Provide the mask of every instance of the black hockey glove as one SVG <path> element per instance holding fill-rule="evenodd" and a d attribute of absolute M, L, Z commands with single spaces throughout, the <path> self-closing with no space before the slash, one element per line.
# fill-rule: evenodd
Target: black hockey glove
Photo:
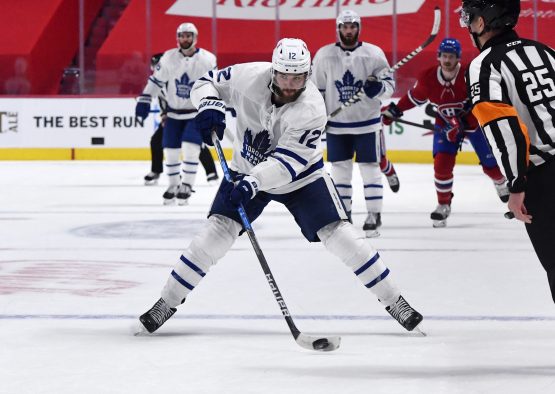
<path fill-rule="evenodd" d="M 195 119 L 198 128 L 202 136 L 203 142 L 213 147 L 212 134 L 214 130 L 219 140 L 223 140 L 224 131 L 226 126 L 225 115 L 225 111 L 226 107 L 223 101 L 215 97 L 206 97 L 201 100 L 198 109 L 198 113 Z"/>
<path fill-rule="evenodd" d="M 403 116 L 403 112 L 395 103 L 391 102 L 388 106 L 382 107 L 381 110 L 382 120 L 384 125 L 390 125 L 395 119 L 400 118 Z"/>
<path fill-rule="evenodd" d="M 369 77 L 366 81 L 363 86 L 363 89 L 366 95 L 370 98 L 375 98 L 380 95 L 382 94 L 385 89 L 383 82 L 379 80 L 375 77 Z"/>
<path fill-rule="evenodd" d="M 151 96 L 149 95 L 141 95 L 137 98 L 137 102 L 135 110 L 135 116 L 140 119 L 143 120 L 147 118 L 149 114 L 151 105 Z"/>
<path fill-rule="evenodd" d="M 236 183 L 226 182 L 222 187 L 223 194 L 227 208 L 231 209 L 235 209 L 241 205 L 245 206 L 257 194 L 259 186 L 259 182 L 255 177 L 247 175 Z"/>

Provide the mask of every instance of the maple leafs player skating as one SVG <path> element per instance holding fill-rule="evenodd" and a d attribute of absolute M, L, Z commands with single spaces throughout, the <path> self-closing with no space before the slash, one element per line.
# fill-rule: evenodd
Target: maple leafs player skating
<path fill-rule="evenodd" d="M 327 121 L 326 109 L 322 96 L 310 80 L 311 58 L 305 43 L 298 39 L 282 39 L 273 51 L 272 63 L 263 62 L 239 64 L 217 71 L 209 71 L 194 84 L 191 100 L 199 110 L 196 120 L 205 142 L 212 145 L 213 130 L 220 140 L 224 133 L 226 104 L 237 109 L 237 127 L 233 142 L 233 158 L 229 165 L 235 180 L 231 182 L 223 180 L 212 205 L 206 225 L 185 250 L 169 276 L 159 299 L 152 308 L 140 317 L 140 330 L 152 333 L 171 317 L 217 261 L 227 253 L 243 230 L 237 208 L 241 203 L 252 223 L 271 200 L 283 204 L 293 216 L 308 242 L 322 242 L 327 250 L 342 260 L 380 301 L 391 315 L 405 328 L 410 331 L 417 328 L 423 317 L 407 303 L 394 283 L 390 272 L 377 252 L 347 219 L 347 215 L 333 184 L 323 165 L 321 136 Z"/>
<path fill-rule="evenodd" d="M 149 114 L 152 97 L 158 97 L 160 91 L 164 90 L 167 103 L 166 113 L 167 117 L 164 125 L 162 141 L 165 159 L 165 167 L 169 182 L 169 186 L 163 196 L 164 204 L 173 204 L 176 200 L 179 205 L 186 205 L 192 192 L 199 163 L 199 155 L 201 150 L 202 138 L 193 120 L 198 112 L 191 101 L 191 90 L 195 81 L 208 71 L 216 68 L 216 58 L 212 53 L 196 46 L 198 31 L 193 23 L 183 23 L 178 26 L 176 34 L 178 47 L 165 52 L 156 66 L 153 73 L 149 78 L 147 84 L 138 100 L 136 107 L 136 116 L 145 119 Z M 181 154 L 183 161 L 179 160 Z"/>
<path fill-rule="evenodd" d="M 144 182 L 146 186 L 157 185 L 160 175 L 163 171 L 163 148 L 162 143 L 163 131 L 167 114 L 167 105 L 165 89 L 161 89 L 158 96 L 158 109 L 155 105 L 150 112 L 155 113 L 159 112 L 159 118 L 155 120 L 155 131 L 150 140 L 151 164 L 151 169 L 149 173 L 144 176 Z M 199 157 L 201 163 L 206 173 L 208 183 L 212 183 L 218 181 L 218 176 L 214 161 L 208 147 L 203 144 Z M 164 53 L 157 53 L 151 57 L 151 71 L 154 72 L 156 66 L 159 62 Z"/>
<path fill-rule="evenodd" d="M 391 103 L 383 109 L 383 123 L 389 125 L 396 118 L 400 118 L 405 111 L 416 106 L 424 105 L 429 101 L 437 110 L 433 140 L 434 179 L 438 203 L 437 208 L 430 214 L 434 227 L 445 227 L 447 219 L 451 211 L 453 180 L 453 170 L 457 154 L 465 138 L 469 140 L 478 156 L 484 173 L 491 178 L 500 199 L 506 203 L 509 194 L 505 179 L 486 140 L 484 135 L 470 109 L 464 76 L 467 66 L 460 63 L 462 48 L 458 40 L 447 38 L 440 43 L 437 54 L 439 65 L 428 68 L 420 74 L 416 83 L 399 101 L 397 105 Z"/>
<path fill-rule="evenodd" d="M 384 53 L 379 47 L 359 40 L 361 28 L 361 19 L 353 10 L 343 10 L 336 20 L 337 42 L 320 48 L 314 58 L 312 79 L 324 97 L 328 113 L 349 100 L 362 89 L 366 92 L 358 102 L 328 121 L 326 133 L 327 147 L 327 158 L 332 164 L 332 176 L 346 209 L 350 215 L 352 200 L 352 187 L 353 157 L 357 162 L 364 186 L 364 193 L 367 215 L 363 229 L 369 237 L 380 235 L 377 230 L 381 223 L 381 214 L 383 202 L 383 188 L 380 170 L 386 175 L 391 188 L 395 193 L 399 188 L 399 180 L 393 166 L 386 157 L 380 112 L 381 100 L 389 99 L 396 88 L 391 73 L 387 72 L 389 65 Z M 380 77 L 369 81 L 369 76 Z"/>

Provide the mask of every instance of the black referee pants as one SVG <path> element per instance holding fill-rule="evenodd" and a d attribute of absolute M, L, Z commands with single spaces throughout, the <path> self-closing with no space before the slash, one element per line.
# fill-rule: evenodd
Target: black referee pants
<path fill-rule="evenodd" d="M 553 300 L 555 303 L 555 159 L 529 171 L 527 178 L 527 184 L 524 204 L 532 218 L 532 224 L 526 224 L 527 232 L 537 255 L 542 265 L 546 272 Z"/>
<path fill-rule="evenodd" d="M 163 149 L 162 145 L 163 127 L 161 123 L 152 136 L 150 141 L 151 155 L 151 171 L 159 174 L 163 172 Z"/>

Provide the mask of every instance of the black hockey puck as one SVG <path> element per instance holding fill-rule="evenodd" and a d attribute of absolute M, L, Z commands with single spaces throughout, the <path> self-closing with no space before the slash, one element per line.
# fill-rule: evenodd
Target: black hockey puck
<path fill-rule="evenodd" d="M 316 350 L 323 350 L 329 347 L 330 345 L 329 341 L 325 338 L 321 338 L 313 342 L 313 348 Z"/>

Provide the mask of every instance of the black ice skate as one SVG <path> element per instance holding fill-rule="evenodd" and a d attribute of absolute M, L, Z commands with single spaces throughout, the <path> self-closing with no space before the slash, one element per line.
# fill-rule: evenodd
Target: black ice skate
<path fill-rule="evenodd" d="M 219 178 L 218 174 L 215 172 L 213 173 L 211 173 L 207 174 L 207 183 L 212 184 L 218 183 L 217 182 Z"/>
<path fill-rule="evenodd" d="M 170 185 L 163 195 L 164 205 L 169 205 L 174 204 L 177 193 L 178 193 L 179 185 Z"/>
<path fill-rule="evenodd" d="M 176 195 L 178 205 L 188 205 L 188 200 L 193 192 L 191 185 L 184 183 L 182 183 L 179 187 L 178 191 Z"/>
<path fill-rule="evenodd" d="M 497 194 L 501 201 L 505 203 L 508 202 L 510 194 L 506 181 L 504 180 L 503 182 L 497 183 L 494 182 L 494 184 Z"/>
<path fill-rule="evenodd" d="M 392 175 L 386 176 L 390 189 L 395 193 L 397 193 L 400 187 L 400 181 L 395 171 Z"/>
<path fill-rule="evenodd" d="M 376 230 L 381 226 L 381 213 L 378 213 L 370 212 L 367 217 L 363 226 L 363 230 L 365 233 L 368 238 L 377 237 L 381 234 Z"/>
<path fill-rule="evenodd" d="M 405 299 L 401 296 L 399 296 L 398 300 L 393 304 L 385 308 L 388 313 L 394 318 L 408 331 L 413 331 L 420 324 L 423 319 L 422 315 L 411 307 Z M 416 330 L 420 332 L 424 335 L 419 329 Z"/>
<path fill-rule="evenodd" d="M 159 173 L 151 172 L 150 172 L 144 177 L 145 185 L 156 185 L 158 182 L 160 175 Z"/>
<path fill-rule="evenodd" d="M 161 297 L 154 305 L 151 309 L 139 317 L 140 324 L 139 326 L 139 330 L 137 330 L 137 334 L 146 331 L 149 333 L 153 333 L 159 328 L 176 312 L 176 308 L 172 308 L 168 306 L 164 300 Z"/>
<path fill-rule="evenodd" d="M 436 208 L 431 214 L 430 216 L 433 222 L 433 227 L 435 228 L 439 228 L 446 227 L 446 220 L 449 216 L 451 211 L 450 205 L 446 204 L 439 204 Z"/>

